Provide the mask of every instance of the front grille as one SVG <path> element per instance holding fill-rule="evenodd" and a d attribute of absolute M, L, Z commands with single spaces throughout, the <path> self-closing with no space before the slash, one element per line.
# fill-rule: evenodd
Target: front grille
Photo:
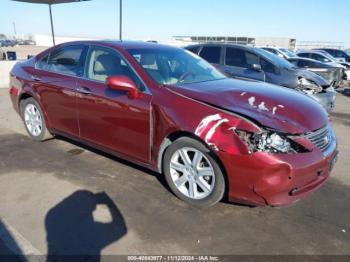
<path fill-rule="evenodd" d="M 306 138 L 308 139 L 323 152 L 325 151 L 332 142 L 333 138 L 330 127 L 328 126 L 325 127 L 320 129 L 316 131 L 306 134 L 305 137 Z"/>

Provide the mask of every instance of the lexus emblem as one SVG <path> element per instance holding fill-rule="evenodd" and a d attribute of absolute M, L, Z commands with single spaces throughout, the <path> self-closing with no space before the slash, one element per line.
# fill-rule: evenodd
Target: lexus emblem
<path fill-rule="evenodd" d="M 324 137 L 324 140 L 325 144 L 328 144 L 330 139 L 329 139 L 328 135 Z"/>

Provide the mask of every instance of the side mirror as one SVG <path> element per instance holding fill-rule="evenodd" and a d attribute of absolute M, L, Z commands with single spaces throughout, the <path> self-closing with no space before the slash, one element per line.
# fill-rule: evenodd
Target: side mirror
<path fill-rule="evenodd" d="M 262 70 L 262 68 L 260 64 L 253 64 L 252 67 L 252 69 L 258 72 L 261 72 Z"/>
<path fill-rule="evenodd" d="M 131 99 L 135 99 L 141 97 L 141 93 L 138 90 L 135 84 L 131 79 L 126 76 L 123 76 L 120 75 L 116 76 L 111 76 L 107 77 L 106 81 L 106 85 L 110 88 L 114 90 L 127 92 L 129 98 Z"/>

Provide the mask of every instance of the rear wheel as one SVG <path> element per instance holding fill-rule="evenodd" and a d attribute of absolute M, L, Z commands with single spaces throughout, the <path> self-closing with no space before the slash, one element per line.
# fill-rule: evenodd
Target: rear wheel
<path fill-rule="evenodd" d="M 201 207 L 208 207 L 214 205 L 222 199 L 225 191 L 225 182 L 223 173 L 211 151 L 208 148 L 198 141 L 187 137 L 184 137 L 177 140 L 169 146 L 165 153 L 163 164 L 163 168 L 166 179 L 169 186 L 175 195 L 189 204 Z"/>
<path fill-rule="evenodd" d="M 21 101 L 21 115 L 24 122 L 25 127 L 29 135 L 33 140 L 38 141 L 44 141 L 48 139 L 52 138 L 52 136 L 48 130 L 47 130 L 45 121 L 42 110 L 41 109 L 38 103 L 32 98 L 28 98 L 26 99 Z"/>

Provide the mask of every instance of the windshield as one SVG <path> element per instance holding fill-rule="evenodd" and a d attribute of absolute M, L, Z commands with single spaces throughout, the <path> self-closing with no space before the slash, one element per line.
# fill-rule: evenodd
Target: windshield
<path fill-rule="evenodd" d="M 258 48 L 256 48 L 255 51 L 264 57 L 268 58 L 271 61 L 276 65 L 283 68 L 288 69 L 295 69 L 296 67 L 292 64 L 286 60 L 274 54 L 262 49 Z"/>
<path fill-rule="evenodd" d="M 350 56 L 350 50 L 346 50 L 345 53 Z"/>
<path fill-rule="evenodd" d="M 126 50 L 138 63 L 151 78 L 156 82 L 163 85 L 184 84 L 196 83 L 200 82 L 218 80 L 222 79 L 226 77 L 205 61 L 197 56 L 186 50 L 169 48 L 147 49 L 140 48 Z"/>
<path fill-rule="evenodd" d="M 289 57 L 289 58 L 298 57 L 295 53 L 285 48 L 280 48 L 279 50 Z"/>

